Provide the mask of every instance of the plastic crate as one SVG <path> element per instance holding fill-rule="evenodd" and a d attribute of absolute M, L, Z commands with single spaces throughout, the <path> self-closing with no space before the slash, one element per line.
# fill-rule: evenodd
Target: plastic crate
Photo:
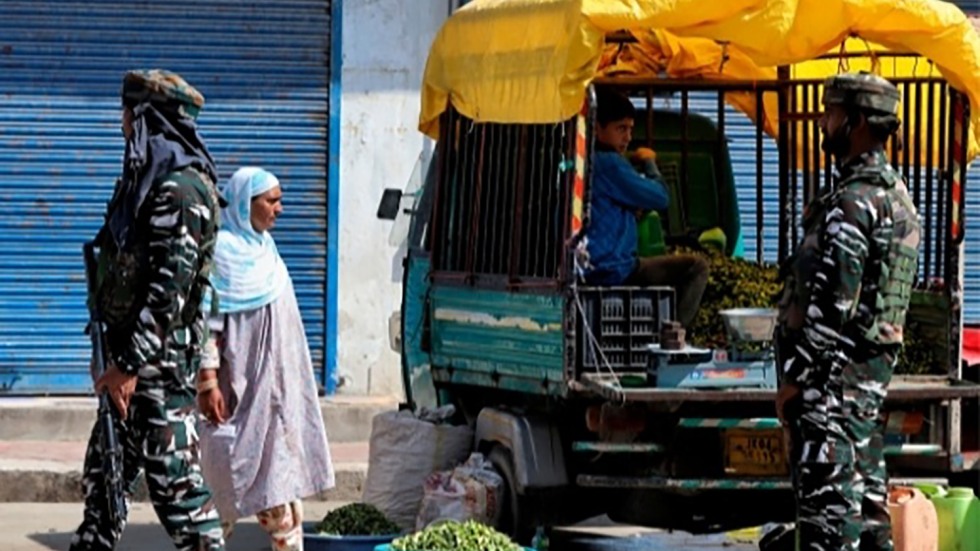
<path fill-rule="evenodd" d="M 576 347 L 580 368 L 584 370 L 645 371 L 649 362 L 649 344 L 658 343 L 661 322 L 674 319 L 675 303 L 675 293 L 672 287 L 586 287 L 578 289 L 578 301 L 581 307 L 577 317 L 576 338 Z M 589 328 L 594 338 L 594 342 L 589 336 Z"/>

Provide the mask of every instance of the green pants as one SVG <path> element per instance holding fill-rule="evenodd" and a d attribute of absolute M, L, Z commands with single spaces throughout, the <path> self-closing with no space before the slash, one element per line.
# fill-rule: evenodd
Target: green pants
<path fill-rule="evenodd" d="M 884 424 L 881 410 L 896 357 L 890 352 L 848 363 L 842 368 L 828 368 L 828 381 L 819 388 L 805 388 L 800 399 L 791 409 L 793 419 L 791 423 L 794 485 L 798 508 L 797 538 L 800 550 L 892 551 L 891 522 L 887 508 L 887 476 L 884 457 Z"/>
<path fill-rule="evenodd" d="M 141 473 L 145 472 L 151 501 L 162 525 L 170 535 L 179 551 L 223 551 L 224 544 L 219 517 L 201 473 L 195 411 L 194 373 L 183 362 L 162 367 L 151 366 L 141 370 L 136 394 L 130 406 L 128 421 L 118 425 L 118 436 L 124 451 L 123 467 L 125 479 L 131 496 Z M 113 550 L 125 526 L 125 520 L 115 524 L 110 521 L 105 501 L 106 483 L 102 470 L 101 429 L 97 422 L 92 432 L 85 460 L 83 480 L 85 495 L 84 519 L 73 538 L 70 551 Z"/>

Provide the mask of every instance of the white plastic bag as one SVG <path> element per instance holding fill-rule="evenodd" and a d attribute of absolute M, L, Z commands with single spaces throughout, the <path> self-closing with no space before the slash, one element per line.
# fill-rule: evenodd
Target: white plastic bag
<path fill-rule="evenodd" d="M 473 431 L 468 426 L 439 425 L 438 421 L 448 419 L 453 413 L 452 406 L 433 411 L 423 411 L 417 416 L 410 411 L 386 412 L 373 417 L 369 467 L 361 500 L 376 507 L 403 529 L 413 528 L 424 493 L 423 487 L 427 477 L 433 472 L 449 469 L 467 457 L 473 446 Z"/>
<path fill-rule="evenodd" d="M 499 520 L 501 491 L 504 481 L 489 462 L 479 453 L 473 453 L 466 462 L 452 470 L 433 473 L 425 482 L 424 495 L 415 526 L 416 530 L 422 530 L 434 522 L 450 519 L 462 522 L 474 520 L 489 526 L 496 526 Z"/>

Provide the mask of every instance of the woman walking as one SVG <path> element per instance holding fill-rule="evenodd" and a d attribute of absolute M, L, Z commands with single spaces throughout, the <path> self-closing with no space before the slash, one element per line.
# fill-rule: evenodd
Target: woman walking
<path fill-rule="evenodd" d="M 222 210 L 221 229 L 218 235 L 212 279 L 213 292 L 204 303 L 205 312 L 211 312 L 211 334 L 198 382 L 198 404 L 204 419 L 201 437 L 204 475 L 213 490 L 227 538 L 237 518 L 256 515 L 261 526 L 271 535 L 274 551 L 302 551 L 302 499 L 334 487 L 334 474 L 319 405 L 309 350 L 291 278 L 269 231 L 282 211 L 282 191 L 276 176 L 258 167 L 239 168 L 222 191 L 229 205 Z"/>

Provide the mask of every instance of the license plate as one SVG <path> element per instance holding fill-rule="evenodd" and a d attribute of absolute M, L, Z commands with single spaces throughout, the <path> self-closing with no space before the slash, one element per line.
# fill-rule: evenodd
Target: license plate
<path fill-rule="evenodd" d="M 772 475 L 783 475 L 787 473 L 783 434 L 781 430 L 765 430 L 731 429 L 725 432 L 725 469 L 727 474 L 761 476 Z"/>

